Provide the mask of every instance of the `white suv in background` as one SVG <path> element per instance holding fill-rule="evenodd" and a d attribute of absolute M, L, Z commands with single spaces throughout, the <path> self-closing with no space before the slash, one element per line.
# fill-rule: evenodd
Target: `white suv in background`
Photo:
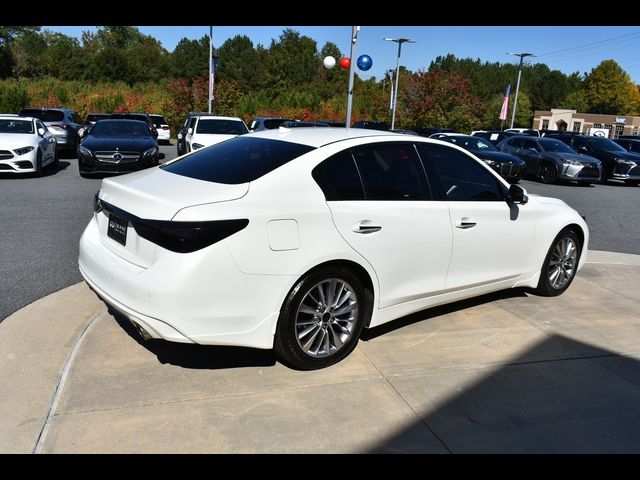
<path fill-rule="evenodd" d="M 170 127 L 166 120 L 162 115 L 154 114 L 149 114 L 150 119 L 158 132 L 157 140 L 159 144 L 163 143 L 170 144 Z"/>
<path fill-rule="evenodd" d="M 237 117 L 231 117 L 207 115 L 197 116 L 192 128 L 188 129 L 186 137 L 187 152 L 188 152 L 219 143 L 239 135 L 250 133 L 243 120 Z"/>

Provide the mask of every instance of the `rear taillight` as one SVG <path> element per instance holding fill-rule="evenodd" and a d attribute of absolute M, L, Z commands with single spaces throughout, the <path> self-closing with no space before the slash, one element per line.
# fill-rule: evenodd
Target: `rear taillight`
<path fill-rule="evenodd" d="M 100 206 L 106 211 L 111 212 L 121 218 L 130 222 L 138 235 L 159 246 L 168 250 L 179 253 L 189 253 L 199 250 L 222 240 L 245 228 L 249 224 L 249 219 L 236 219 L 196 222 L 180 222 L 142 219 L 100 200 Z"/>

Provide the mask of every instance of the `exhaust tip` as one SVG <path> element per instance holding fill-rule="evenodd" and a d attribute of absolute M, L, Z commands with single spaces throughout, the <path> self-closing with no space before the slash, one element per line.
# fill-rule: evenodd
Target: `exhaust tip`
<path fill-rule="evenodd" d="M 147 331 L 138 324 L 132 321 L 131 322 L 132 324 L 138 332 L 144 341 L 145 341 L 149 340 L 153 338 Z"/>

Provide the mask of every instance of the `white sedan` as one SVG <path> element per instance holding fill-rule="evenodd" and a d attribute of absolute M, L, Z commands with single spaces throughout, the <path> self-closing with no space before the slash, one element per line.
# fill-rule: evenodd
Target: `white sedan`
<path fill-rule="evenodd" d="M 34 173 L 38 176 L 42 176 L 43 168 L 50 164 L 57 164 L 58 160 L 56 153 L 56 138 L 39 119 L 9 115 L 2 115 L 0 119 L 0 173 Z"/>
<path fill-rule="evenodd" d="M 208 146 L 225 141 L 239 135 L 250 133 L 247 127 L 241 118 L 206 115 L 197 116 L 194 125 L 188 129 L 185 139 L 187 147 L 187 152 L 193 151 Z"/>
<path fill-rule="evenodd" d="M 547 297 L 564 293 L 584 263 L 590 234 L 583 217 L 559 199 L 531 196 L 519 185 L 509 185 L 474 155 L 452 144 L 420 137 L 360 129 L 276 129 L 243 136 L 182 156 L 164 165 L 125 176 L 105 179 L 95 199 L 95 214 L 80 239 L 79 269 L 95 293 L 135 324 L 145 337 L 188 343 L 274 348 L 283 362 L 298 369 L 323 368 L 343 359 L 354 349 L 363 328 L 373 327 L 423 309 L 502 289 L 526 286 Z"/>

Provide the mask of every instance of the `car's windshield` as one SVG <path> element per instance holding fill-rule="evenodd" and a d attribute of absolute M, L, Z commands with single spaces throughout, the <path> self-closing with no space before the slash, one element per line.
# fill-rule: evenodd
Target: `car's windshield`
<path fill-rule="evenodd" d="M 589 138 L 585 138 L 585 139 L 591 147 L 598 150 L 611 151 L 626 152 L 626 150 L 619 145 L 612 141 L 608 139 L 602 138 L 593 137 Z"/>
<path fill-rule="evenodd" d="M 106 119 L 110 117 L 109 116 L 108 114 L 88 114 L 86 118 L 86 121 L 91 122 L 95 122 L 102 119 Z"/>
<path fill-rule="evenodd" d="M 0 133 L 11 133 L 30 134 L 34 133 L 33 125 L 32 121 L 22 120 L 12 120 L 0 119 Z"/>
<path fill-rule="evenodd" d="M 496 151 L 498 150 L 494 145 L 487 141 L 479 137 L 457 136 L 446 136 L 440 139 L 455 144 L 470 151 Z"/>
<path fill-rule="evenodd" d="M 205 134 L 218 134 L 239 135 L 247 133 L 249 132 L 242 121 L 235 120 L 215 119 L 199 119 L 197 126 L 196 133 Z"/>
<path fill-rule="evenodd" d="M 120 121 L 102 120 L 97 122 L 90 132 L 90 135 L 95 136 L 123 136 L 146 137 L 151 136 L 151 134 L 147 124 L 139 121 Z"/>
<path fill-rule="evenodd" d="M 542 146 L 545 151 L 570 153 L 574 153 L 576 152 L 564 143 L 558 140 L 548 139 L 542 139 L 538 141 Z"/>
<path fill-rule="evenodd" d="M 56 122 L 64 120 L 64 112 L 57 110 L 27 109 L 25 109 L 20 112 L 20 116 L 24 116 L 37 118 L 44 122 Z"/>

